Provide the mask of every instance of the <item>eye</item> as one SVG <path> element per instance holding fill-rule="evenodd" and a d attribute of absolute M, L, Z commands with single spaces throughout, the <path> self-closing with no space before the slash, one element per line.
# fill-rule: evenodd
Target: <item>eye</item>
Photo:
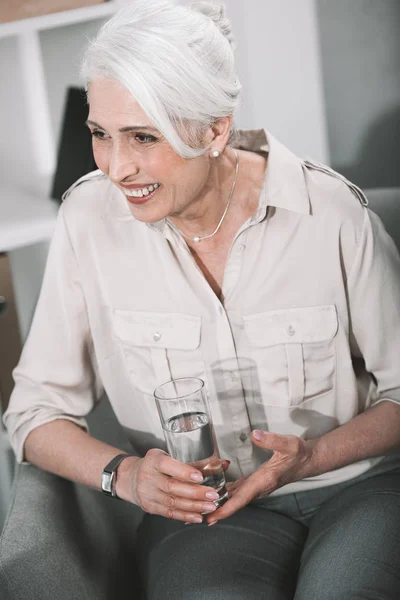
<path fill-rule="evenodd" d="M 100 130 L 91 130 L 90 132 L 93 138 L 97 139 L 98 140 L 103 140 L 107 138 L 107 135 L 104 131 Z"/>
<path fill-rule="evenodd" d="M 157 142 L 157 138 L 149 134 L 144 134 L 139 133 L 135 134 L 135 139 L 141 144 L 148 144 L 152 143 Z"/>

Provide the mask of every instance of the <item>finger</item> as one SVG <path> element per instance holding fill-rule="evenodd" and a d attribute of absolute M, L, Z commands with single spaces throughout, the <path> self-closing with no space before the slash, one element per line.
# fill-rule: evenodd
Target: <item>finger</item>
<path fill-rule="evenodd" d="M 232 492 L 231 496 L 228 500 L 222 507 L 218 509 L 217 513 L 209 516 L 207 520 L 210 525 L 214 522 L 224 519 L 232 515 L 245 506 L 249 504 L 252 500 L 258 496 L 261 490 L 257 479 L 250 476 L 243 484 L 239 486 Z"/>
<path fill-rule="evenodd" d="M 156 453 L 149 451 L 147 455 L 152 467 L 159 472 L 184 481 L 189 481 L 197 483 L 201 483 L 204 479 L 200 471 L 191 466 L 176 460 L 164 453 Z"/>
<path fill-rule="evenodd" d="M 200 523 L 203 521 L 203 517 L 200 513 L 204 511 L 195 511 L 190 510 L 193 503 L 190 506 L 190 501 L 186 501 L 189 503 L 189 510 L 181 509 L 176 499 L 166 499 L 167 494 L 163 493 L 159 488 L 154 488 L 154 486 L 149 486 L 149 489 L 143 490 L 142 491 L 140 506 L 147 513 L 185 522 L 196 523 Z M 200 503 L 200 505 L 204 505 L 206 503 Z"/>
<path fill-rule="evenodd" d="M 228 493 L 228 499 L 229 499 L 236 493 L 240 486 L 230 486 L 232 487 L 227 487 Z"/>
<path fill-rule="evenodd" d="M 160 487 L 166 494 L 174 496 L 181 497 L 197 501 L 214 501 L 219 499 L 219 495 L 217 491 L 212 488 L 205 486 L 192 483 L 186 483 L 168 476 L 160 475 L 163 478 L 160 483 Z"/>
<path fill-rule="evenodd" d="M 259 430 L 252 430 L 252 437 L 253 441 L 256 445 L 266 449 L 276 451 L 285 454 L 290 454 L 293 450 L 293 446 L 296 441 L 296 436 L 287 436 L 263 431 Z"/>
<path fill-rule="evenodd" d="M 150 511 L 146 511 L 152 514 L 156 514 L 164 517 L 170 519 L 184 522 L 185 523 L 202 523 L 204 518 L 200 513 L 196 513 L 173 508 L 169 508 L 162 504 L 154 503 Z"/>
<path fill-rule="evenodd" d="M 208 514 L 214 512 L 217 508 L 216 504 L 212 502 L 200 501 L 195 501 L 182 497 L 166 494 L 159 489 L 154 496 L 154 500 L 156 504 L 161 505 L 167 509 L 175 510 L 187 513 L 199 514 L 202 513 Z"/>
<path fill-rule="evenodd" d="M 233 491 L 242 485 L 247 479 L 247 477 L 243 477 L 239 479 L 232 482 L 228 482 L 226 485 L 226 487 L 230 493 L 231 492 Z"/>

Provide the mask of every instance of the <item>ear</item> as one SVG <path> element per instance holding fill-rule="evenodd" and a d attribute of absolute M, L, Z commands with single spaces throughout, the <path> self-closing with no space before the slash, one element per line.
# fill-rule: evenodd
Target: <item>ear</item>
<path fill-rule="evenodd" d="M 226 117 L 221 117 L 211 124 L 206 134 L 205 139 L 206 143 L 222 149 L 225 148 L 228 142 L 230 135 L 233 117 L 231 115 Z"/>

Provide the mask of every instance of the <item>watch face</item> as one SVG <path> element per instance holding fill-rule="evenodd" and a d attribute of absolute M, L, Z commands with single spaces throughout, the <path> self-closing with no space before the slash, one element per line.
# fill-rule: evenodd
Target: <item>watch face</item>
<path fill-rule="evenodd" d="M 102 491 L 107 494 L 112 494 L 112 485 L 113 477 L 114 473 L 110 473 L 104 472 L 102 474 L 101 483 Z"/>

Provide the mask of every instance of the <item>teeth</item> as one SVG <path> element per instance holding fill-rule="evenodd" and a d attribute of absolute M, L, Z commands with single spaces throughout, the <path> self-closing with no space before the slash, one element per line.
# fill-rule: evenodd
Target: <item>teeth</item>
<path fill-rule="evenodd" d="M 152 192 L 160 187 L 160 184 L 157 183 L 141 189 L 133 190 L 125 190 L 126 195 L 133 197 L 141 197 L 149 195 Z"/>

